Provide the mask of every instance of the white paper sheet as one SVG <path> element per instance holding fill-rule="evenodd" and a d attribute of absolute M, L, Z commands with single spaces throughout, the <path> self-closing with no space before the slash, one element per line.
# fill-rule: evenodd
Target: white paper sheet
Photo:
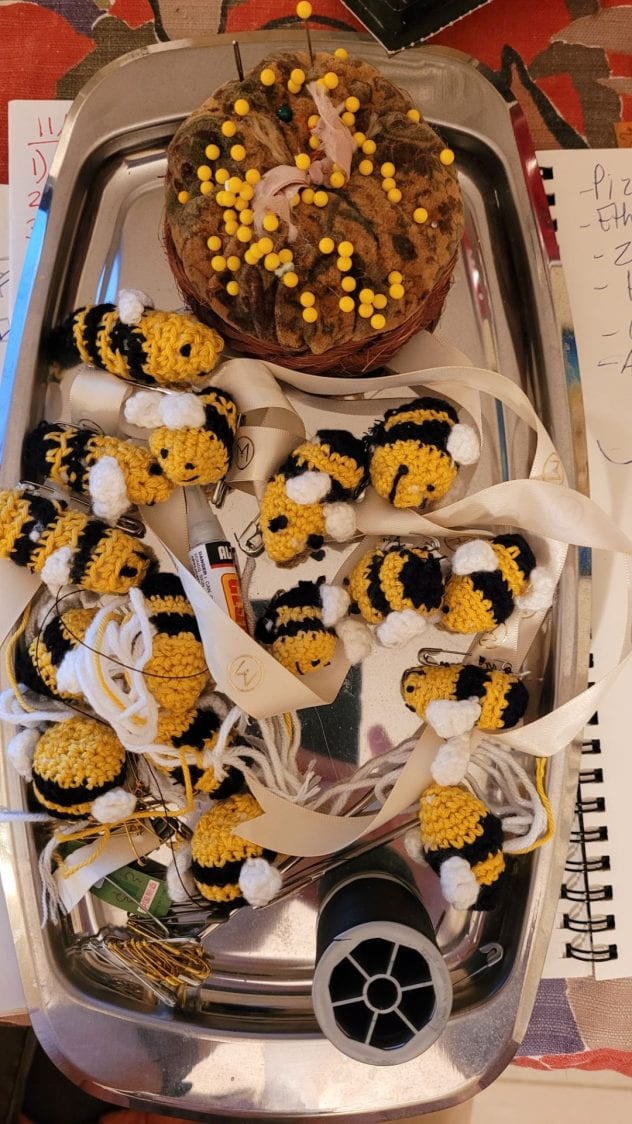
<path fill-rule="evenodd" d="M 587 427 L 591 496 L 614 517 L 623 531 L 632 535 L 632 154 L 629 149 L 544 152 L 538 154 L 540 166 L 552 168 L 553 179 L 546 179 L 573 316 Z M 554 934 L 547 964 L 547 976 L 593 975 L 597 978 L 632 977 L 632 899 L 630 892 L 628 849 L 629 794 L 632 783 L 632 758 L 629 741 L 632 724 L 632 676 L 623 674 L 599 709 L 596 724 L 588 728 L 587 735 L 598 739 L 601 753 L 584 758 L 582 767 L 603 769 L 603 784 L 583 785 L 583 799 L 604 798 L 604 812 L 592 811 L 585 816 L 585 830 L 603 829 L 608 838 L 585 842 L 583 860 L 581 846 L 574 847 L 572 858 L 582 861 L 608 855 L 609 869 L 575 876 L 574 883 L 580 892 L 603 885 L 612 887 L 612 899 L 592 901 L 592 917 L 613 918 L 614 928 L 595 933 L 592 939 L 597 946 L 617 945 L 617 959 L 594 963 L 562 958 L 568 941 L 590 948 L 590 940 L 560 926 Z M 625 609 L 631 565 L 622 556 L 593 553 L 592 678 L 598 679 L 620 656 L 631 636 Z M 561 901 L 559 923 L 564 913 L 585 918 L 587 907 L 565 900 Z"/>

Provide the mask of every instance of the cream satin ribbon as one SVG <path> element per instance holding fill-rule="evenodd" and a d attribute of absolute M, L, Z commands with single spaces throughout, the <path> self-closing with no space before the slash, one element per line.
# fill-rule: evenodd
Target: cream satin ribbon
<path fill-rule="evenodd" d="M 556 580 L 561 575 L 569 543 L 632 554 L 632 543 L 592 501 L 565 486 L 564 470 L 552 442 L 525 394 L 502 375 L 470 366 L 456 350 L 424 337 L 416 343 L 415 358 L 422 364 L 428 356 L 449 365 L 360 379 L 317 378 L 272 365 L 237 359 L 222 365 L 216 380 L 250 409 L 261 410 L 264 424 L 253 427 L 257 474 L 233 482 L 259 495 L 264 465 L 274 469 L 305 433 L 296 413 L 269 375 L 301 391 L 320 396 L 371 395 L 399 387 L 439 390 L 468 411 L 480 429 L 479 395 L 484 392 L 506 405 L 537 434 L 529 479 L 501 483 L 437 509 L 427 516 L 393 509 L 370 491 L 358 507 L 359 527 L 365 534 L 450 536 L 489 533 L 492 526 L 518 523 L 525 534 L 539 537 L 535 553 Z M 310 677 L 310 686 L 285 670 L 217 607 L 181 563 L 150 529 L 146 540 L 178 571 L 196 613 L 210 669 L 222 691 L 255 718 L 334 701 L 348 667 L 340 655 L 327 670 Z M 440 740 L 428 727 L 422 733 L 383 808 L 377 815 L 358 817 L 333 816 L 296 806 L 255 783 L 252 788 L 264 814 L 239 829 L 242 836 L 276 851 L 298 855 L 322 855 L 345 846 L 397 815 L 413 803 L 430 779 L 429 767 Z M 615 677 L 629 665 L 630 654 L 602 680 L 548 715 L 527 726 L 491 737 L 500 744 L 542 756 L 561 750 L 581 730 Z M 508 652 L 519 668 L 536 635 L 544 613 L 515 618 L 516 628 L 482 638 L 471 653 L 492 656 Z M 336 402 L 333 412 L 352 412 L 353 402 Z M 278 410 L 292 428 L 290 432 L 278 425 Z M 266 432 L 265 418 L 273 422 Z"/>

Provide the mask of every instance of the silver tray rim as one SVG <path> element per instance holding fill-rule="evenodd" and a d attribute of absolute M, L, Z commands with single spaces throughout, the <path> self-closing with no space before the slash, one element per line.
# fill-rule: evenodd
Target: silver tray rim
<path fill-rule="evenodd" d="M 535 859 L 528 911 L 524 919 L 519 971 L 515 968 L 501 991 L 486 1004 L 485 1019 L 495 1024 L 493 1032 L 482 1034 L 482 1026 L 468 1025 L 467 1034 L 479 1039 L 476 1059 L 471 1057 L 458 1083 L 416 1106 L 428 1111 L 461 1101 L 491 1082 L 510 1060 L 525 1030 L 536 993 L 561 878 L 580 755 L 576 747 L 554 762 L 550 780 L 558 798 L 558 834 L 547 856 L 541 851 Z M 234 37 L 224 35 L 182 40 L 139 49 L 107 65 L 82 90 L 71 109 L 39 211 L 43 222 L 39 237 L 33 235 L 20 285 L 16 310 L 17 327 L 7 360 L 0 398 L 0 416 L 5 417 L 3 476 L 15 461 L 16 442 L 22 438 L 19 424 L 9 431 L 9 401 L 24 402 L 27 379 L 33 389 L 41 328 L 47 300 L 47 269 L 59 248 L 55 241 L 62 218 L 60 196 L 69 185 L 69 155 L 92 106 L 120 76 L 122 70 L 169 52 L 228 47 Z M 112 1033 L 128 1013 L 91 999 L 60 976 L 51 957 L 49 941 L 38 929 L 37 896 L 31 879 L 29 834 L 21 824 L 12 826 L 12 842 L 1 857 L 12 864 L 13 874 L 7 898 L 26 995 L 35 1031 L 57 1064 L 85 1087 L 126 1104 L 138 1102 L 133 1090 L 120 1091 L 98 1079 L 98 1058 L 93 1058 L 97 1072 L 79 1072 L 62 1037 L 78 1007 L 91 1016 L 100 1034 Z M 404 56 L 435 60 L 476 73 L 503 106 L 515 143 L 515 157 L 509 161 L 522 189 L 520 203 L 528 205 L 531 222 L 524 234 L 533 254 L 536 272 L 544 284 L 544 294 L 535 291 L 548 365 L 564 366 L 558 330 L 572 331 L 561 271 L 550 230 L 546 226 L 548 211 L 521 110 L 512 99 L 499 93 L 469 56 L 448 48 L 419 47 L 379 61 L 386 70 Z M 560 452 L 577 485 L 585 491 L 587 478 L 582 414 L 575 384 L 565 403 L 568 416 Z M 239 35 L 240 45 L 267 46 L 268 50 L 304 44 L 301 32 L 256 32 Z M 580 606 L 576 615 L 579 657 L 588 652 L 588 575 L 584 568 L 575 587 Z M 357 43 L 365 57 L 379 52 L 373 40 L 350 33 L 336 36 L 335 42 Z M 15 808 L 22 797 L 21 787 L 8 773 L 4 777 L 4 799 Z M 195 1106 L 179 1100 L 166 1102 L 174 1109 L 213 1111 L 208 1102 L 202 1106 L 198 1087 Z M 154 1041 L 165 1051 L 174 1046 L 166 1026 Z M 581 657 L 577 660 L 573 691 L 585 686 Z M 316 47 L 333 42 L 329 32 L 312 33 Z M 269 1118 L 268 1110 L 241 1111 L 241 1118 Z M 291 1119 L 331 1118 L 328 1112 L 315 1111 Z M 414 1104 L 391 1110 L 391 1117 L 414 1111 Z M 343 1118 L 367 1121 L 367 1115 L 354 1113 Z M 156 1022 L 133 1013 L 138 1024 Z M 458 1057 L 450 1056 L 450 1063 L 459 1071 Z M 162 1103 L 149 1096 L 142 1103 Z M 226 1034 L 223 1045 L 235 1040 Z M 449 1042 L 443 1050 L 452 1056 Z"/>

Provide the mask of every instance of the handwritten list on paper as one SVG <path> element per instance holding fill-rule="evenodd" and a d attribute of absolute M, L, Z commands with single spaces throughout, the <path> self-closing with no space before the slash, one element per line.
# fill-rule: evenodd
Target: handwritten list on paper
<path fill-rule="evenodd" d="M 540 165 L 554 170 L 546 190 L 554 195 L 552 206 L 573 316 L 586 420 L 591 495 L 632 537 L 632 155 L 628 149 L 539 153 Z M 612 904 L 605 912 L 614 914 L 617 931 L 607 934 L 608 943 L 617 943 L 618 959 L 609 964 L 594 964 L 596 978 L 632 976 L 632 898 L 629 893 L 629 793 L 632 786 L 632 761 L 627 744 L 632 723 L 632 683 L 629 676 L 621 676 L 599 709 L 597 724 L 602 750 L 604 810 L 602 818 L 607 839 L 599 845 L 611 864 L 606 880 L 612 887 Z M 623 557 L 593 552 L 592 621 L 593 678 L 598 679 L 616 663 L 629 643 L 628 596 L 628 561 Z M 597 826 L 599 820 L 591 815 L 591 826 Z"/>
<path fill-rule="evenodd" d="M 25 254 L 35 218 L 68 110 L 72 102 L 64 100 L 29 100 L 9 102 L 9 157 L 10 259 L 11 264 L 10 303 L 12 308 L 14 304 Z"/>

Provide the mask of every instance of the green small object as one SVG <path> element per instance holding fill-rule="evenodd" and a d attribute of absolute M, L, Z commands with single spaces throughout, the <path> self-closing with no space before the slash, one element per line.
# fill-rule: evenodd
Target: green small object
<path fill-rule="evenodd" d="M 91 893 L 96 897 L 123 910 L 129 914 L 148 913 L 156 917 L 164 917 L 171 905 L 164 880 L 154 874 L 147 874 L 127 865 L 111 873 L 91 888 Z"/>
<path fill-rule="evenodd" d="M 293 118 L 293 111 L 289 105 L 281 105 L 277 110 L 277 115 L 282 122 L 287 123 L 291 122 Z"/>

